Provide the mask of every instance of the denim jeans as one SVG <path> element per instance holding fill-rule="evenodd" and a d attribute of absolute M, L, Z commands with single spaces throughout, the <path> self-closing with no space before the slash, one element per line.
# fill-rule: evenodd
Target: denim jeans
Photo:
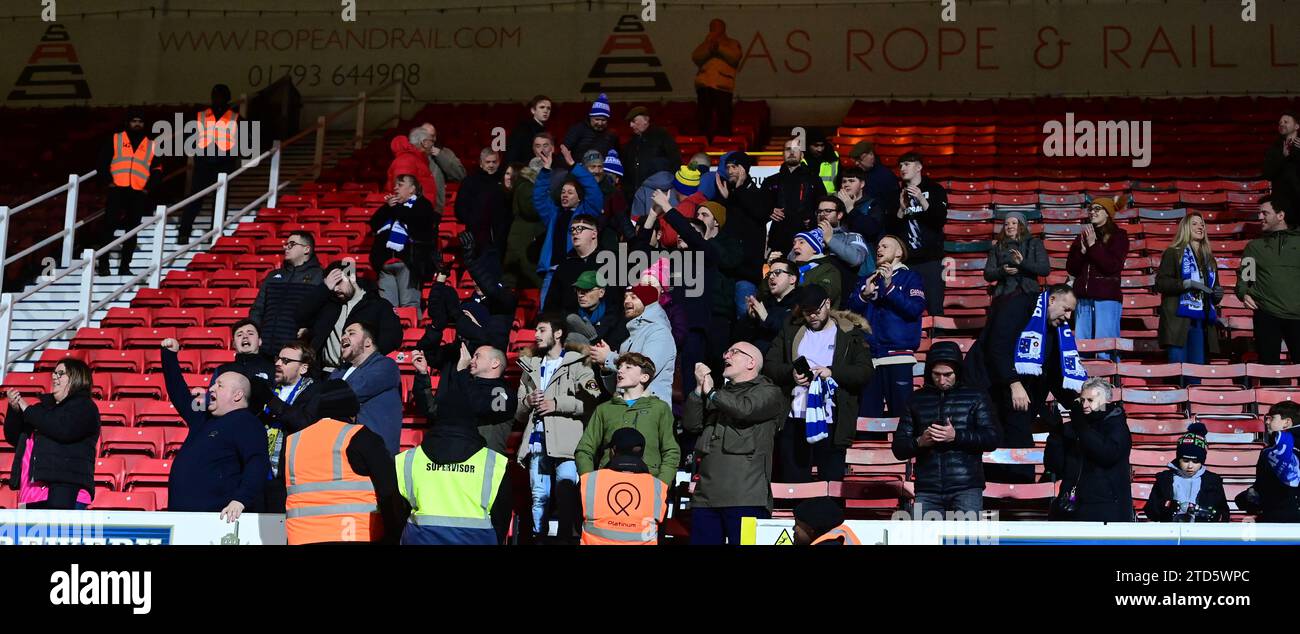
<path fill-rule="evenodd" d="M 571 482 L 576 486 L 579 478 L 575 461 L 571 459 L 560 459 L 552 458 L 541 452 L 529 457 L 529 471 L 532 499 L 532 522 L 534 534 L 543 534 L 547 510 L 555 480 L 563 480 Z"/>
<path fill-rule="evenodd" d="M 1114 300 L 1096 300 L 1079 298 L 1077 304 L 1076 325 L 1074 329 L 1076 339 L 1091 339 L 1116 338 L 1120 336 L 1120 324 L 1122 309 L 1122 303 Z M 1097 359 L 1111 360 L 1110 353 L 1097 353 Z"/>
<path fill-rule="evenodd" d="M 741 280 L 735 282 L 735 292 L 734 299 L 737 311 L 737 320 L 742 320 L 746 318 L 748 310 L 746 301 L 746 297 L 751 296 L 757 297 L 757 287 L 754 283 L 747 281 Z"/>
<path fill-rule="evenodd" d="M 1190 320 L 1185 346 L 1169 346 L 1168 351 L 1169 362 L 1176 363 L 1205 364 L 1206 360 L 1205 333 L 1202 320 Z M 1200 385 L 1200 379 L 1195 377 L 1184 377 L 1183 385 Z"/>
<path fill-rule="evenodd" d="M 917 492 L 908 510 L 913 520 L 920 520 L 925 519 L 925 513 L 938 512 L 946 514 L 950 512 L 977 513 L 982 512 L 983 489 L 979 488 L 972 488 L 948 494 Z"/>

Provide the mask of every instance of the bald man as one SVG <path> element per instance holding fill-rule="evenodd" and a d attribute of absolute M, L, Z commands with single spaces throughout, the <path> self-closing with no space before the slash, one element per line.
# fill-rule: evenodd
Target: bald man
<path fill-rule="evenodd" d="M 222 519 L 233 523 L 244 512 L 261 512 L 264 488 L 270 471 L 265 428 L 248 406 L 252 391 L 249 378 L 235 371 L 222 372 L 207 391 L 206 406 L 202 388 L 191 391 L 185 380 L 176 355 L 181 346 L 174 338 L 162 341 L 162 366 L 169 399 L 190 430 L 172 465 L 168 488 L 168 511 L 219 512 Z"/>
<path fill-rule="evenodd" d="M 708 367 L 700 362 L 694 369 L 697 385 L 687 399 L 683 423 L 686 432 L 701 433 L 695 449 L 700 456 L 699 479 L 692 502 L 691 544 L 739 544 L 741 517 L 769 518 L 772 506 L 771 487 L 773 440 L 790 404 L 781 389 L 760 373 L 764 359 L 755 346 L 747 342 L 737 342 L 723 354 L 722 385 L 716 385 Z"/>
<path fill-rule="evenodd" d="M 506 355 L 499 349 L 486 345 L 476 348 L 473 354 L 462 343 L 461 354 L 454 367 L 443 368 L 434 408 L 430 412 L 431 419 L 435 418 L 441 423 L 453 420 L 476 427 L 489 449 L 505 455 L 507 442 L 516 412 L 517 402 L 505 379 Z M 417 406 L 428 394 L 417 390 Z"/>

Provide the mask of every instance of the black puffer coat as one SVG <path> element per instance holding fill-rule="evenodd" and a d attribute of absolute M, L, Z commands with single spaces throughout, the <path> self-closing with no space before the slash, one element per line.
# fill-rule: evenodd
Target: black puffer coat
<path fill-rule="evenodd" d="M 938 342 L 929 351 L 926 363 L 925 385 L 913 393 L 910 403 L 900 419 L 897 431 L 893 436 L 892 451 L 898 459 L 915 459 L 915 478 L 917 492 L 951 494 L 970 489 L 982 489 L 985 483 L 982 456 L 984 452 L 994 450 L 1000 443 L 1000 432 L 993 421 L 990 404 L 984 392 L 964 386 L 961 381 L 962 354 L 957 345 L 951 342 Z M 929 425 L 941 420 L 950 420 L 957 434 L 953 442 L 922 447 L 917 442 Z M 956 386 L 947 391 L 940 390 L 930 379 L 930 370 L 938 361 L 949 361 L 958 373 Z"/>
<path fill-rule="evenodd" d="M 1058 516 L 1055 511 L 1050 519 L 1084 521 L 1129 522 L 1135 521 L 1132 501 L 1130 456 L 1131 436 L 1122 406 L 1111 403 L 1104 412 L 1085 414 L 1077 403 L 1071 407 L 1071 420 L 1049 435 L 1044 456 L 1045 468 L 1062 478 L 1061 491 L 1064 496 L 1077 485 L 1076 510 L 1070 517 Z"/>
<path fill-rule="evenodd" d="M 4 435 L 7 442 L 16 448 L 9 487 L 17 491 L 21 484 L 21 470 L 28 437 L 34 437 L 33 450 L 30 465 L 32 480 L 46 484 L 72 484 L 93 493 L 96 446 L 100 435 L 100 415 L 87 389 L 70 393 L 62 402 L 56 402 L 50 394 L 41 395 L 39 402 L 22 411 L 10 404 L 4 423 Z"/>

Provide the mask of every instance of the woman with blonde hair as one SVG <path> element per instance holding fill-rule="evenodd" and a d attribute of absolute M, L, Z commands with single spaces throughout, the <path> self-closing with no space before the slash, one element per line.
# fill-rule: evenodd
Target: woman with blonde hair
<path fill-rule="evenodd" d="M 1210 353 L 1217 353 L 1219 345 L 1216 327 L 1217 316 L 1215 305 L 1223 298 L 1223 290 L 1218 281 L 1217 266 L 1206 231 L 1206 222 L 1200 213 L 1191 212 L 1180 221 L 1173 244 L 1163 252 L 1156 280 L 1156 288 L 1162 297 L 1159 313 L 1159 344 L 1168 350 L 1170 362 L 1205 364 Z"/>
<path fill-rule="evenodd" d="M 1013 210 L 1006 215 L 1003 226 L 989 252 L 985 267 L 984 276 L 986 281 L 996 284 L 990 288 L 992 296 L 998 297 L 1018 292 L 1036 296 L 1041 290 L 1038 278 L 1050 274 L 1050 262 L 1042 241 L 1031 234 L 1025 214 Z"/>

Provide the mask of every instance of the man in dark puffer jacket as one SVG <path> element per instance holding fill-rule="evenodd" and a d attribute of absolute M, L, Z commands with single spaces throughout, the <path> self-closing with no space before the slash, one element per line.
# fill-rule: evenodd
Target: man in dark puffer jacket
<path fill-rule="evenodd" d="M 286 239 L 284 266 L 270 272 L 260 286 L 258 295 L 249 312 L 249 319 L 256 323 L 261 336 L 263 349 L 276 353 L 285 345 L 297 339 L 298 324 L 295 317 L 299 306 L 324 277 L 322 268 L 314 250 L 315 239 L 311 233 L 304 231 L 294 231 Z"/>
<path fill-rule="evenodd" d="M 977 513 L 982 510 L 982 494 L 985 483 L 982 460 L 983 452 L 994 450 L 1000 443 L 1000 434 L 991 417 L 991 406 L 983 392 L 963 385 L 961 379 L 962 353 L 956 342 L 942 341 L 932 345 L 926 360 L 925 385 L 913 393 L 909 405 L 902 413 L 892 444 L 892 451 L 899 460 L 915 459 L 916 495 L 911 516 L 916 520 L 926 511 Z"/>

